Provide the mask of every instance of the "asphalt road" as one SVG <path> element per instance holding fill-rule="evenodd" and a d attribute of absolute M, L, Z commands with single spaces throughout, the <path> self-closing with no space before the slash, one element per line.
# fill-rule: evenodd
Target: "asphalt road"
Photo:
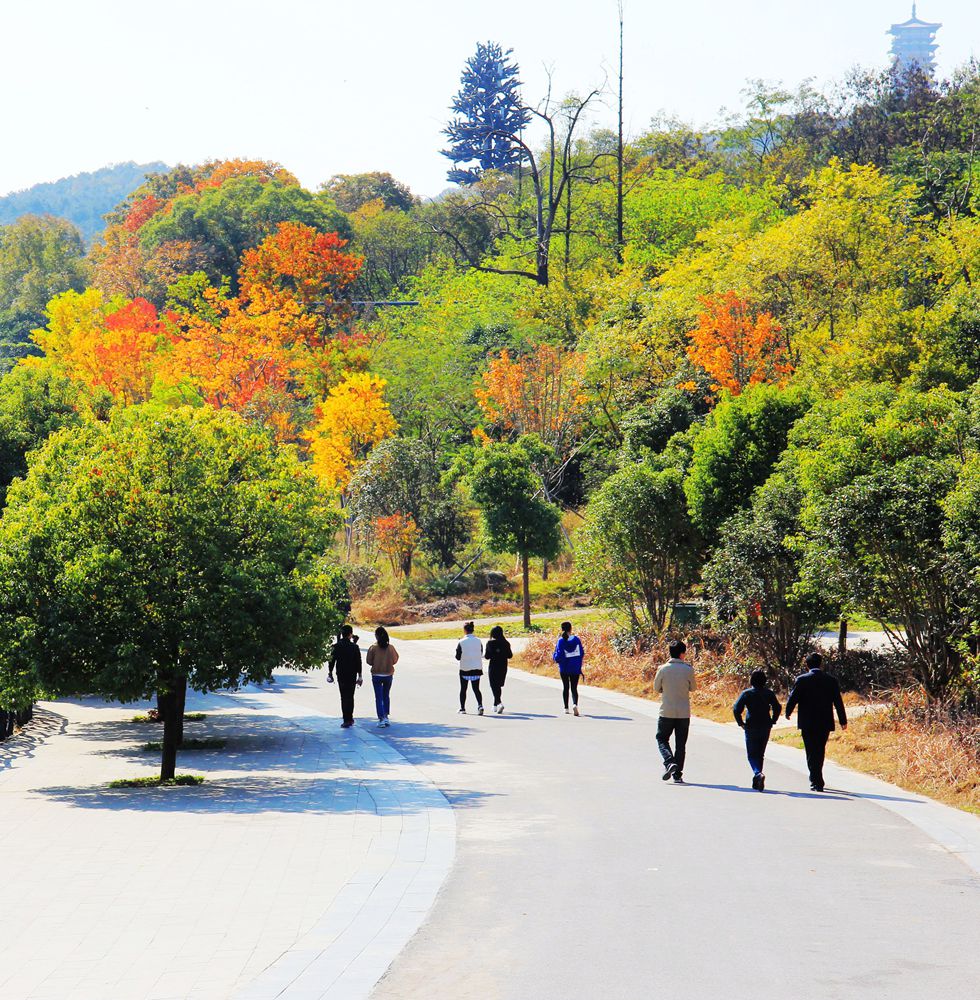
<path fill-rule="evenodd" d="M 629 999 L 642 997 L 818 1000 L 888 998 L 971 1000 L 980 994 L 980 878 L 915 827 L 869 799 L 830 789 L 822 795 L 810 792 L 804 776 L 778 764 L 767 766 L 767 792 L 751 792 L 747 765 L 737 748 L 702 734 L 691 737 L 683 787 L 661 781 L 652 719 L 584 697 L 580 719 L 562 713 L 560 692 L 513 675 L 505 689 L 505 715 L 457 715 L 457 674 L 450 641 L 400 642 L 401 657 L 392 691 L 392 727 L 378 731 L 440 787 L 455 807 L 458 826 L 457 862 L 427 920 L 375 990 L 376 998 Z M 285 678 L 286 696 L 322 710 L 339 711 L 337 690 L 315 676 Z M 357 700 L 358 725 L 373 725 L 373 698 L 367 681 Z"/>

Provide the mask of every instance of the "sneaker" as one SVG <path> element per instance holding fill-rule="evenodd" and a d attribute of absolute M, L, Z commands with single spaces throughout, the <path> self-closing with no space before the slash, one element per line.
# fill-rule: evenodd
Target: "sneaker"
<path fill-rule="evenodd" d="M 675 768 L 675 772 L 673 776 L 673 781 L 676 783 L 683 783 L 682 771 L 681 772 Z"/>
<path fill-rule="evenodd" d="M 484 713 L 484 708 L 481 704 L 478 708 L 478 715 L 483 717 Z"/>
<path fill-rule="evenodd" d="M 573 708 L 573 715 L 577 717 L 580 715 L 579 710 L 577 705 L 576 704 Z"/>
<path fill-rule="evenodd" d="M 497 714 L 503 714 L 504 710 L 504 706 L 502 703 L 496 708 Z"/>
<path fill-rule="evenodd" d="M 466 714 L 466 710 L 465 708 L 461 708 L 458 710 L 459 714 Z"/>
<path fill-rule="evenodd" d="M 353 726 L 353 722 L 351 722 L 345 721 L 341 723 L 341 728 L 350 728 Z"/>
<path fill-rule="evenodd" d="M 765 776 L 763 772 L 758 775 L 758 789 L 760 792 L 765 790 Z"/>
<path fill-rule="evenodd" d="M 666 781 L 673 777 L 677 771 L 676 764 L 672 763 L 667 765 L 666 766 L 665 771 L 662 777 L 662 781 Z"/>
<path fill-rule="evenodd" d="M 570 709 L 566 707 L 564 710 L 565 714 L 570 714 Z"/>
<path fill-rule="evenodd" d="M 752 780 L 751 786 L 753 790 L 760 790 L 760 774 L 754 774 Z"/>

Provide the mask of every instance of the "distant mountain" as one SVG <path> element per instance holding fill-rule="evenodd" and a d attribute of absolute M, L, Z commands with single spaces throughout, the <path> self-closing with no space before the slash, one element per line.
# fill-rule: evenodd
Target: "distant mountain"
<path fill-rule="evenodd" d="M 163 162 L 140 164 L 131 161 L 105 167 L 92 172 L 86 172 L 52 182 L 37 184 L 27 189 L 0 197 L 0 225 L 8 224 L 25 214 L 51 214 L 71 221 L 77 226 L 88 244 L 104 227 L 103 217 L 140 185 L 146 174 L 165 171 L 170 168 Z"/>

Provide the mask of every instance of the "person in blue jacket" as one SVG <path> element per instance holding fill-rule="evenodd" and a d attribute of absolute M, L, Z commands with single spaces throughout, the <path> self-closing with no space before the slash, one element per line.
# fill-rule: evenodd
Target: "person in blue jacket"
<path fill-rule="evenodd" d="M 558 665 L 563 686 L 563 698 L 565 714 L 569 714 L 569 693 L 571 690 L 572 702 L 572 713 L 579 717 L 578 700 L 578 683 L 582 674 L 582 666 L 584 658 L 584 648 L 580 638 L 572 634 L 572 624 L 566 621 L 561 624 L 562 633 L 558 640 L 552 658 Z"/>

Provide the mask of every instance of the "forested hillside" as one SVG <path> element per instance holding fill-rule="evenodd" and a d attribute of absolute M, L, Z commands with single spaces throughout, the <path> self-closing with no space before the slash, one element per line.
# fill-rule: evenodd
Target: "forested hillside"
<path fill-rule="evenodd" d="M 141 184 L 147 174 L 168 170 L 167 165 L 161 162 L 140 164 L 130 161 L 50 182 L 40 183 L 26 189 L 0 197 L 0 225 L 9 224 L 26 214 L 41 215 L 49 214 L 69 221 L 77 227 L 88 244 L 104 226 L 103 216 Z"/>
<path fill-rule="evenodd" d="M 203 407 L 233 412 L 306 463 L 344 517 L 336 548 L 352 592 L 405 602 L 449 592 L 460 572 L 493 569 L 515 578 L 527 616 L 530 590 L 556 562 L 617 617 L 623 642 L 653 643 L 678 626 L 677 604 L 695 598 L 713 641 L 787 679 L 821 624 L 858 615 L 886 625 L 904 648 L 903 677 L 932 702 L 977 705 L 980 586 L 980 170 L 977 157 L 980 74 L 973 64 L 941 83 L 919 74 L 858 74 L 823 93 L 750 86 L 741 115 L 713 131 L 662 121 L 631 137 L 596 126 L 600 93 L 539 100 L 521 90 L 518 68 L 499 46 L 488 45 L 468 61 L 446 130 L 450 193 L 425 203 L 386 172 L 335 176 L 313 192 L 275 162 L 237 160 L 182 166 L 152 176 L 121 200 L 90 253 L 13 254 L 4 235 L 0 309 L 18 309 L 28 287 L 49 301 L 32 339 L 36 353 L 0 382 L 0 413 L 7 412 L 8 478 L 26 467 L 25 453 L 65 420 L 87 422 L 129 408 Z"/>

